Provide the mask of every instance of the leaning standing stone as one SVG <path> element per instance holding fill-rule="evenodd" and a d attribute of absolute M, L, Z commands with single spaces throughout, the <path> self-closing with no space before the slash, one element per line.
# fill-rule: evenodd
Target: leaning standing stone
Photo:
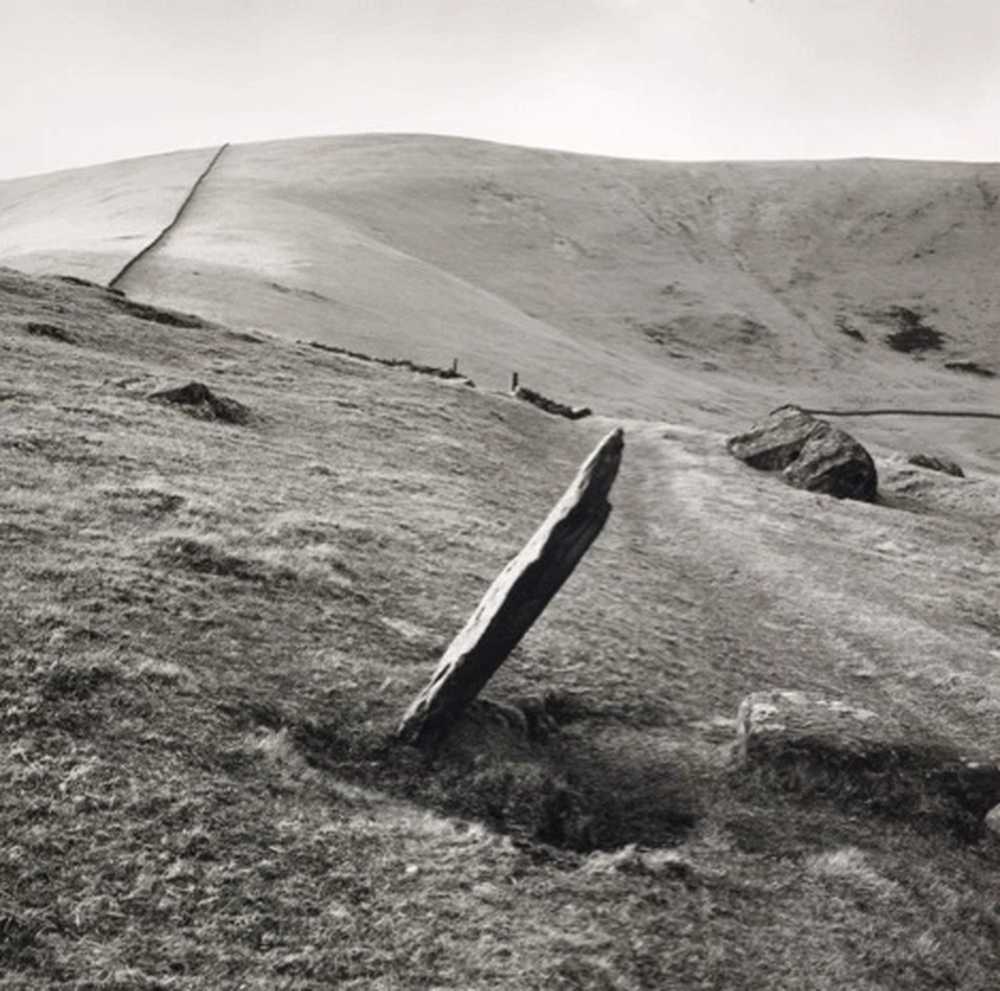
<path fill-rule="evenodd" d="M 624 442 L 620 427 L 607 435 L 585 461 L 571 485 L 521 552 L 505 567 L 483 597 L 470 619 L 448 648 L 431 679 L 406 712 L 397 731 L 399 738 L 415 744 L 442 734 L 485 685 L 556 594 L 603 527 L 612 507 L 607 498 L 619 468 Z"/>

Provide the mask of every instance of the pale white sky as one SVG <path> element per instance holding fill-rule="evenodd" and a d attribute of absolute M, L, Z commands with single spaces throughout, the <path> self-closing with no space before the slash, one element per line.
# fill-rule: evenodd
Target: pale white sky
<path fill-rule="evenodd" d="M 605 154 L 680 160 L 877 156 L 1000 161 L 1000 0 L 0 0 L 0 178 L 187 147 L 301 135 L 393 131 L 451 134 Z"/>

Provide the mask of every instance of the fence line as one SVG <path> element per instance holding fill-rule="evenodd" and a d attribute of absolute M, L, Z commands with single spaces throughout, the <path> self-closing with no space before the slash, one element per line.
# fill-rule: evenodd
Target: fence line
<path fill-rule="evenodd" d="M 108 283 L 107 287 L 114 290 L 135 265 L 162 243 L 165 239 L 176 227 L 199 187 L 215 166 L 229 145 L 228 141 L 220 146 L 202 172 L 195 180 L 170 222 L 161 230 L 159 234 L 126 263 Z"/>
<path fill-rule="evenodd" d="M 984 411 L 954 410 L 922 410 L 905 408 L 899 409 L 880 408 L 867 410 L 829 410 L 800 407 L 805 413 L 813 415 L 854 417 L 891 415 L 908 416 L 977 418 L 1000 420 L 1000 413 Z"/>

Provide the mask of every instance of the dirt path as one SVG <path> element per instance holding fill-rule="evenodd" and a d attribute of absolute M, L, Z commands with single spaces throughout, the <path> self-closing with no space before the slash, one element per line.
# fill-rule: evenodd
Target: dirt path
<path fill-rule="evenodd" d="M 740 700 L 749 692 L 774 688 L 802 689 L 845 698 L 859 697 L 874 708 L 954 736 L 955 725 L 969 728 L 964 743 L 1000 747 L 993 716 L 1000 713 L 1000 684 L 994 675 L 996 639 L 975 617 L 985 615 L 991 599 L 1000 593 L 1000 570 L 990 563 L 977 526 L 789 490 L 772 476 L 747 470 L 724 451 L 721 437 L 690 429 L 637 422 L 627 424 L 626 456 L 614 496 L 615 517 L 605 537 L 610 549 L 642 564 L 619 575 L 615 596 L 631 602 L 648 602 L 651 614 L 631 659 L 633 705 L 638 691 L 648 703 L 659 699 L 668 724 L 711 726 L 733 717 Z"/>

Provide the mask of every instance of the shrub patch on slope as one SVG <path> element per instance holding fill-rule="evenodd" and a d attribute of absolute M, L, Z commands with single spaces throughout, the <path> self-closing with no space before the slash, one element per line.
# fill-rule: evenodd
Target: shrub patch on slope
<path fill-rule="evenodd" d="M 926 323 L 925 317 L 913 309 L 903 306 L 898 305 L 887 308 L 880 316 L 883 322 L 889 322 L 898 328 L 886 337 L 886 342 L 892 349 L 902 353 L 918 354 L 931 350 L 940 350 L 945 336 L 938 330 Z"/>
<path fill-rule="evenodd" d="M 993 370 L 974 361 L 953 361 L 944 363 L 944 367 L 950 370 L 971 374 L 986 378 L 993 378 L 997 375 Z"/>

